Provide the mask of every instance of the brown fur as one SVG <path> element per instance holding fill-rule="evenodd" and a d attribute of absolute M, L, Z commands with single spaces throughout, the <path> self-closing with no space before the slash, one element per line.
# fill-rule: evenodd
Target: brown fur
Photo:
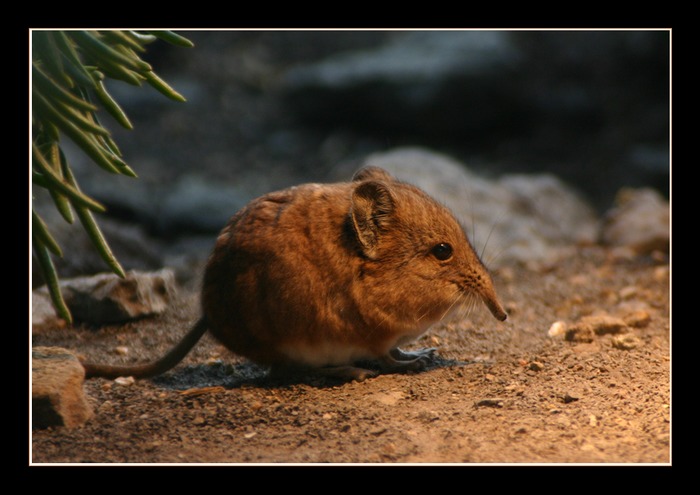
<path fill-rule="evenodd" d="M 254 200 L 233 216 L 218 237 L 205 271 L 202 293 L 202 309 L 209 331 L 232 352 L 265 365 L 310 367 L 345 366 L 358 359 L 385 358 L 400 345 L 416 338 L 448 312 L 459 299 L 471 293 L 479 296 L 499 321 L 507 317 L 496 296 L 490 276 L 475 253 L 462 228 L 449 211 L 416 187 L 395 180 L 381 169 L 370 167 L 359 171 L 352 182 L 325 185 L 307 184 L 268 194 Z M 449 243 L 453 255 L 447 260 L 437 259 L 432 250 L 439 243 Z"/>

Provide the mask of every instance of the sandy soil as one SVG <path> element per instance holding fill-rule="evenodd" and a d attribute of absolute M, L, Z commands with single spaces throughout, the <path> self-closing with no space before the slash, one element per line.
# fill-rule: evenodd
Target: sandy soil
<path fill-rule="evenodd" d="M 282 379 L 268 377 L 266 371 L 232 355 L 207 335 L 181 365 L 160 378 L 126 385 L 103 379 L 86 380 L 85 389 L 96 414 L 82 428 L 53 428 L 31 432 L 31 457 L 37 463 L 670 463 L 670 316 L 669 265 L 666 256 L 628 258 L 597 247 L 584 247 L 552 266 L 535 268 L 507 267 L 494 273 L 495 282 L 511 318 L 505 325 L 493 319 L 484 307 L 474 308 L 468 315 L 433 327 L 415 346 L 437 347 L 440 358 L 431 369 L 417 373 L 384 375 L 361 382 L 341 383 L 313 377 Z M 149 360 L 167 350 L 197 317 L 197 293 L 184 292 L 180 302 L 164 315 L 117 327 L 44 331 L 34 334 L 34 345 L 60 345 L 97 361 L 132 362 Z M 549 327 L 556 321 L 573 322 L 590 313 L 623 316 L 639 310 L 651 317 L 647 325 L 633 328 L 622 346 L 616 334 L 595 335 L 592 342 L 574 342 L 548 336 Z M 114 352 L 119 345 L 129 347 L 126 358 Z"/>

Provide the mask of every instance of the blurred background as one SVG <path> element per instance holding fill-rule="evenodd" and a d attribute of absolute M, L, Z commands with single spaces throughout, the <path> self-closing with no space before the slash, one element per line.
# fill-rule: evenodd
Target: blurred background
<path fill-rule="evenodd" d="M 187 266 L 201 263 L 227 218 L 250 199 L 271 190 L 305 182 L 347 180 L 369 154 L 409 146 L 445 154 L 487 178 L 516 173 L 552 173 L 577 192 L 599 215 L 610 208 L 621 186 L 648 186 L 669 197 L 669 86 L 669 31 L 310 31 L 180 31 L 195 43 L 195 48 L 177 48 L 161 42 L 152 44 L 144 57 L 167 82 L 188 99 L 187 104 L 170 101 L 148 86 L 137 88 L 116 81 L 108 87 L 134 123 L 134 131 L 127 131 L 103 117 L 138 179 L 110 176 L 77 151 L 67 150 L 82 189 L 108 207 L 108 213 L 97 218 L 124 268 L 157 268 L 164 265 Z M 59 239 L 68 256 L 56 263 L 61 277 L 106 270 L 85 239 L 48 211 L 44 215 Z"/>

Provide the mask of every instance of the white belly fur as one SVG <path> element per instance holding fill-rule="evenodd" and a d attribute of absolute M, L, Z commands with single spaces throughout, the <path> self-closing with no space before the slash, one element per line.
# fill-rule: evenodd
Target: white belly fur
<path fill-rule="evenodd" d="M 281 351 L 291 360 L 297 363 L 312 367 L 335 366 L 348 365 L 362 359 L 375 359 L 379 357 L 364 348 L 345 343 L 331 342 L 311 344 L 300 342 L 282 347 Z M 407 332 L 400 336 L 391 348 L 409 344 L 425 333 L 432 324 L 428 323 L 417 328 L 413 328 L 411 332 Z"/>
<path fill-rule="evenodd" d="M 347 365 L 359 360 L 366 359 L 370 359 L 378 357 L 373 355 L 366 349 L 346 344 L 334 342 L 330 342 L 321 344 L 317 343 L 312 345 L 304 343 L 297 343 L 288 346 L 281 349 L 284 354 L 294 362 L 312 367 L 334 366 Z"/>

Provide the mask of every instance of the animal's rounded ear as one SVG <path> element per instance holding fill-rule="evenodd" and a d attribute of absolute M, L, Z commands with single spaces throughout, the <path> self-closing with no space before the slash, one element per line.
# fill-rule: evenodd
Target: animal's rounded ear
<path fill-rule="evenodd" d="M 359 182 L 369 180 L 379 180 L 387 182 L 391 182 L 395 180 L 388 172 L 383 169 L 379 167 L 373 166 L 365 166 L 357 171 L 354 175 L 352 179 L 353 182 Z"/>
<path fill-rule="evenodd" d="M 388 185 L 382 182 L 372 180 L 359 183 L 353 190 L 351 206 L 351 215 L 354 231 L 363 252 L 368 258 L 374 258 L 377 253 L 377 248 L 384 231 L 388 228 L 395 205 L 394 198 Z"/>

